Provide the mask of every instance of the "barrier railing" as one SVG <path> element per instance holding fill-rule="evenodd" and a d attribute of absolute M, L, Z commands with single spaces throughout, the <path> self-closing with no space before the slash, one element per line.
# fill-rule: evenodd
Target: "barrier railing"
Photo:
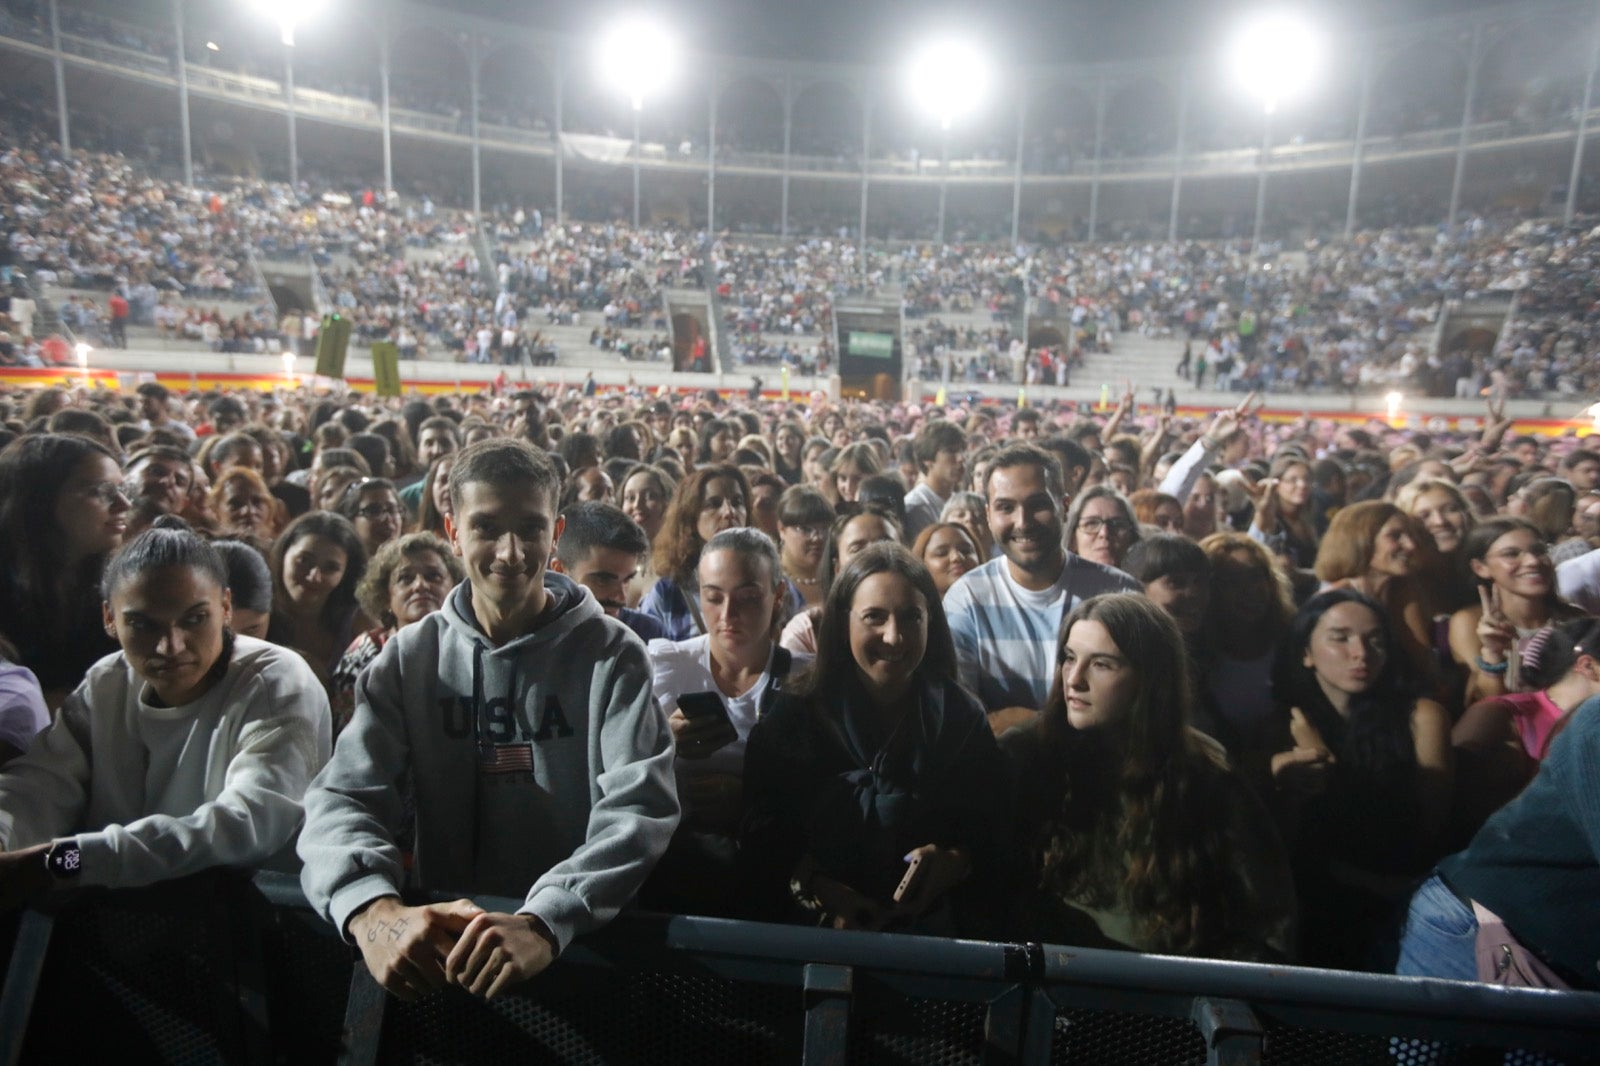
<path fill-rule="evenodd" d="M 547 973 L 489 1004 L 452 989 L 407 1004 L 383 995 L 353 952 L 310 912 L 293 876 L 214 873 L 154 888 L 81 900 L 55 914 L 27 911 L 0 933 L 10 961 L 0 1001 L 0 1066 L 22 1061 L 60 1061 L 64 1049 L 116 1049 L 123 1060 L 321 1063 L 551 1061 L 582 1063 L 1114 1063 L 1120 1066 L 1179 1063 L 1583 1063 L 1600 1057 L 1600 995 L 1500 989 L 1456 983 L 1062 948 L 822 930 L 694 918 L 628 915 L 573 945 Z M 484 906 L 508 911 L 515 901 L 479 899 Z"/>

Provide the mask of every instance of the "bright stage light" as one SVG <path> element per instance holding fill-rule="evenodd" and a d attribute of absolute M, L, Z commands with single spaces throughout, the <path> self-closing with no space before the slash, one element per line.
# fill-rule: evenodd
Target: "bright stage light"
<path fill-rule="evenodd" d="M 973 111 L 981 104 L 989 88 L 991 77 L 990 63 L 981 49 L 968 42 L 953 37 L 930 43 L 914 54 L 907 68 L 907 87 L 913 101 L 937 119 L 946 130 L 953 120 Z"/>
<path fill-rule="evenodd" d="M 1317 75 L 1322 53 L 1322 36 L 1311 23 L 1295 13 L 1284 11 L 1259 15 L 1243 27 L 1234 41 L 1229 58 L 1234 77 L 1242 89 L 1270 114 L 1282 103 L 1305 93 Z"/>
<path fill-rule="evenodd" d="M 326 0 L 250 0 L 252 6 L 260 13 L 273 19 L 279 25 L 282 44 L 293 47 L 296 26 L 319 13 L 326 5 Z"/>
<path fill-rule="evenodd" d="M 641 109 L 645 98 L 656 94 L 670 82 L 678 67 L 678 51 L 676 39 L 662 24 L 646 16 L 636 15 L 615 23 L 600 39 L 597 54 L 597 65 L 600 76 L 605 83 L 626 95 L 635 111 Z"/>

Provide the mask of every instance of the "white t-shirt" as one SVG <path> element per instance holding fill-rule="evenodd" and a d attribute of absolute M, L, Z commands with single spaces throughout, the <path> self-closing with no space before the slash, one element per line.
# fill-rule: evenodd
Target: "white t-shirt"
<path fill-rule="evenodd" d="M 709 692 L 719 695 L 728 709 L 730 719 L 738 734 L 737 738 L 704 759 L 678 759 L 675 763 L 679 779 L 701 773 L 742 775 L 743 758 L 748 737 L 763 707 L 763 698 L 771 687 L 773 654 L 769 652 L 767 666 L 759 681 L 744 693 L 733 697 L 720 691 L 712 675 L 708 634 L 680 641 L 652 640 L 648 646 L 651 663 L 654 696 L 663 713 L 669 715 L 677 709 L 679 697 L 687 694 Z M 794 676 L 810 662 L 811 656 L 793 654 L 789 676 Z"/>

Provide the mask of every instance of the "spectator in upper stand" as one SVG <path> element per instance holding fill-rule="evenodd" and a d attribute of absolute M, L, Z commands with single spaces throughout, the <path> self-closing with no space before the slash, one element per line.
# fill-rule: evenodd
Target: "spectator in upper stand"
<path fill-rule="evenodd" d="M 552 571 L 564 574 L 577 584 L 588 589 L 606 614 L 622 622 L 643 640 L 665 639 L 666 627 L 654 616 L 627 607 L 627 590 L 651 547 L 642 529 L 619 508 L 603 502 L 582 502 L 571 505 L 562 513 L 563 529 L 550 564 Z"/>
<path fill-rule="evenodd" d="M 121 292 L 114 292 L 109 297 L 108 304 L 110 324 L 110 343 L 112 347 L 127 349 L 127 337 L 126 330 L 130 315 L 130 304 Z"/>
<path fill-rule="evenodd" d="M 654 568 L 659 577 L 640 604 L 640 611 L 655 617 L 666 628 L 666 639 L 681 640 L 705 632 L 695 589 L 695 570 L 702 547 L 717 532 L 746 525 L 748 517 L 749 486 L 738 467 L 713 465 L 696 468 L 678 486 L 659 533 L 654 542 Z"/>
<path fill-rule="evenodd" d="M 936 522 L 949 498 L 966 483 L 965 458 L 967 438 L 960 428 L 951 422 L 939 420 L 926 423 L 918 433 L 914 445 L 914 455 L 919 474 L 917 483 L 905 496 L 906 520 L 904 534 L 908 540 L 914 540 L 923 528 Z"/>
<path fill-rule="evenodd" d="M 547 571 L 546 562 L 563 529 L 555 507 L 560 478 L 548 458 L 522 441 L 500 439 L 469 446 L 457 456 L 452 483 L 452 540 L 469 576 L 437 611 L 391 638 L 357 684 L 355 712 L 328 766 L 309 791 L 300 846 L 303 886 L 314 908 L 362 953 L 367 968 L 387 991 L 409 1000 L 451 983 L 475 995 L 492 996 L 543 971 L 575 938 L 606 923 L 635 895 L 671 838 L 679 819 L 667 718 L 651 699 L 649 665 L 643 645 L 568 578 Z M 446 890 L 521 897 L 516 914 L 487 913 L 468 901 L 407 907 L 401 893 Z M 396 843 L 402 831 L 415 839 L 408 864 Z M 394 786 L 409 779 L 414 805 Z"/>
<path fill-rule="evenodd" d="M 59 706 L 97 660 L 114 648 L 99 617 L 100 577 L 109 557 L 123 543 L 130 507 L 121 490 L 122 475 L 111 453 L 96 441 L 72 435 L 35 435 L 17 439 L 0 452 L 0 632 L 18 651 L 17 663 L 34 671 L 50 706 Z"/>
<path fill-rule="evenodd" d="M 327 701 L 308 667 L 292 652 L 229 631 L 230 601 L 224 565 L 215 550 L 176 519 L 168 517 L 135 539 L 109 564 L 104 577 L 104 625 L 115 632 L 122 649 L 96 663 L 31 750 L 0 772 L 0 906 L 35 900 L 60 887 L 135 887 L 217 866 L 251 867 L 268 862 L 291 842 L 301 819 L 301 795 L 330 753 Z"/>
<path fill-rule="evenodd" d="M 944 600 L 954 641 L 959 678 L 979 699 L 997 732 L 1032 718 L 1043 705 L 1054 671 L 1052 648 L 1064 614 L 1082 600 L 1105 592 L 1139 591 L 1138 583 L 1122 572 L 1064 551 L 1061 470 L 1053 457 L 1029 445 L 1011 445 L 995 455 L 988 476 L 987 506 L 990 529 L 1004 556 L 982 564 L 951 587 Z"/>

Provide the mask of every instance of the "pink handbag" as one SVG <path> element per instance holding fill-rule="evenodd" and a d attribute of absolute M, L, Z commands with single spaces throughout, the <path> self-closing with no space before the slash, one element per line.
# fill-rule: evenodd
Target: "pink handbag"
<path fill-rule="evenodd" d="M 1474 900 L 1472 905 L 1478 925 L 1475 943 L 1475 952 L 1478 981 L 1508 987 L 1569 990 L 1570 986 L 1550 970 L 1540 959 L 1513 936 L 1499 917 Z"/>

